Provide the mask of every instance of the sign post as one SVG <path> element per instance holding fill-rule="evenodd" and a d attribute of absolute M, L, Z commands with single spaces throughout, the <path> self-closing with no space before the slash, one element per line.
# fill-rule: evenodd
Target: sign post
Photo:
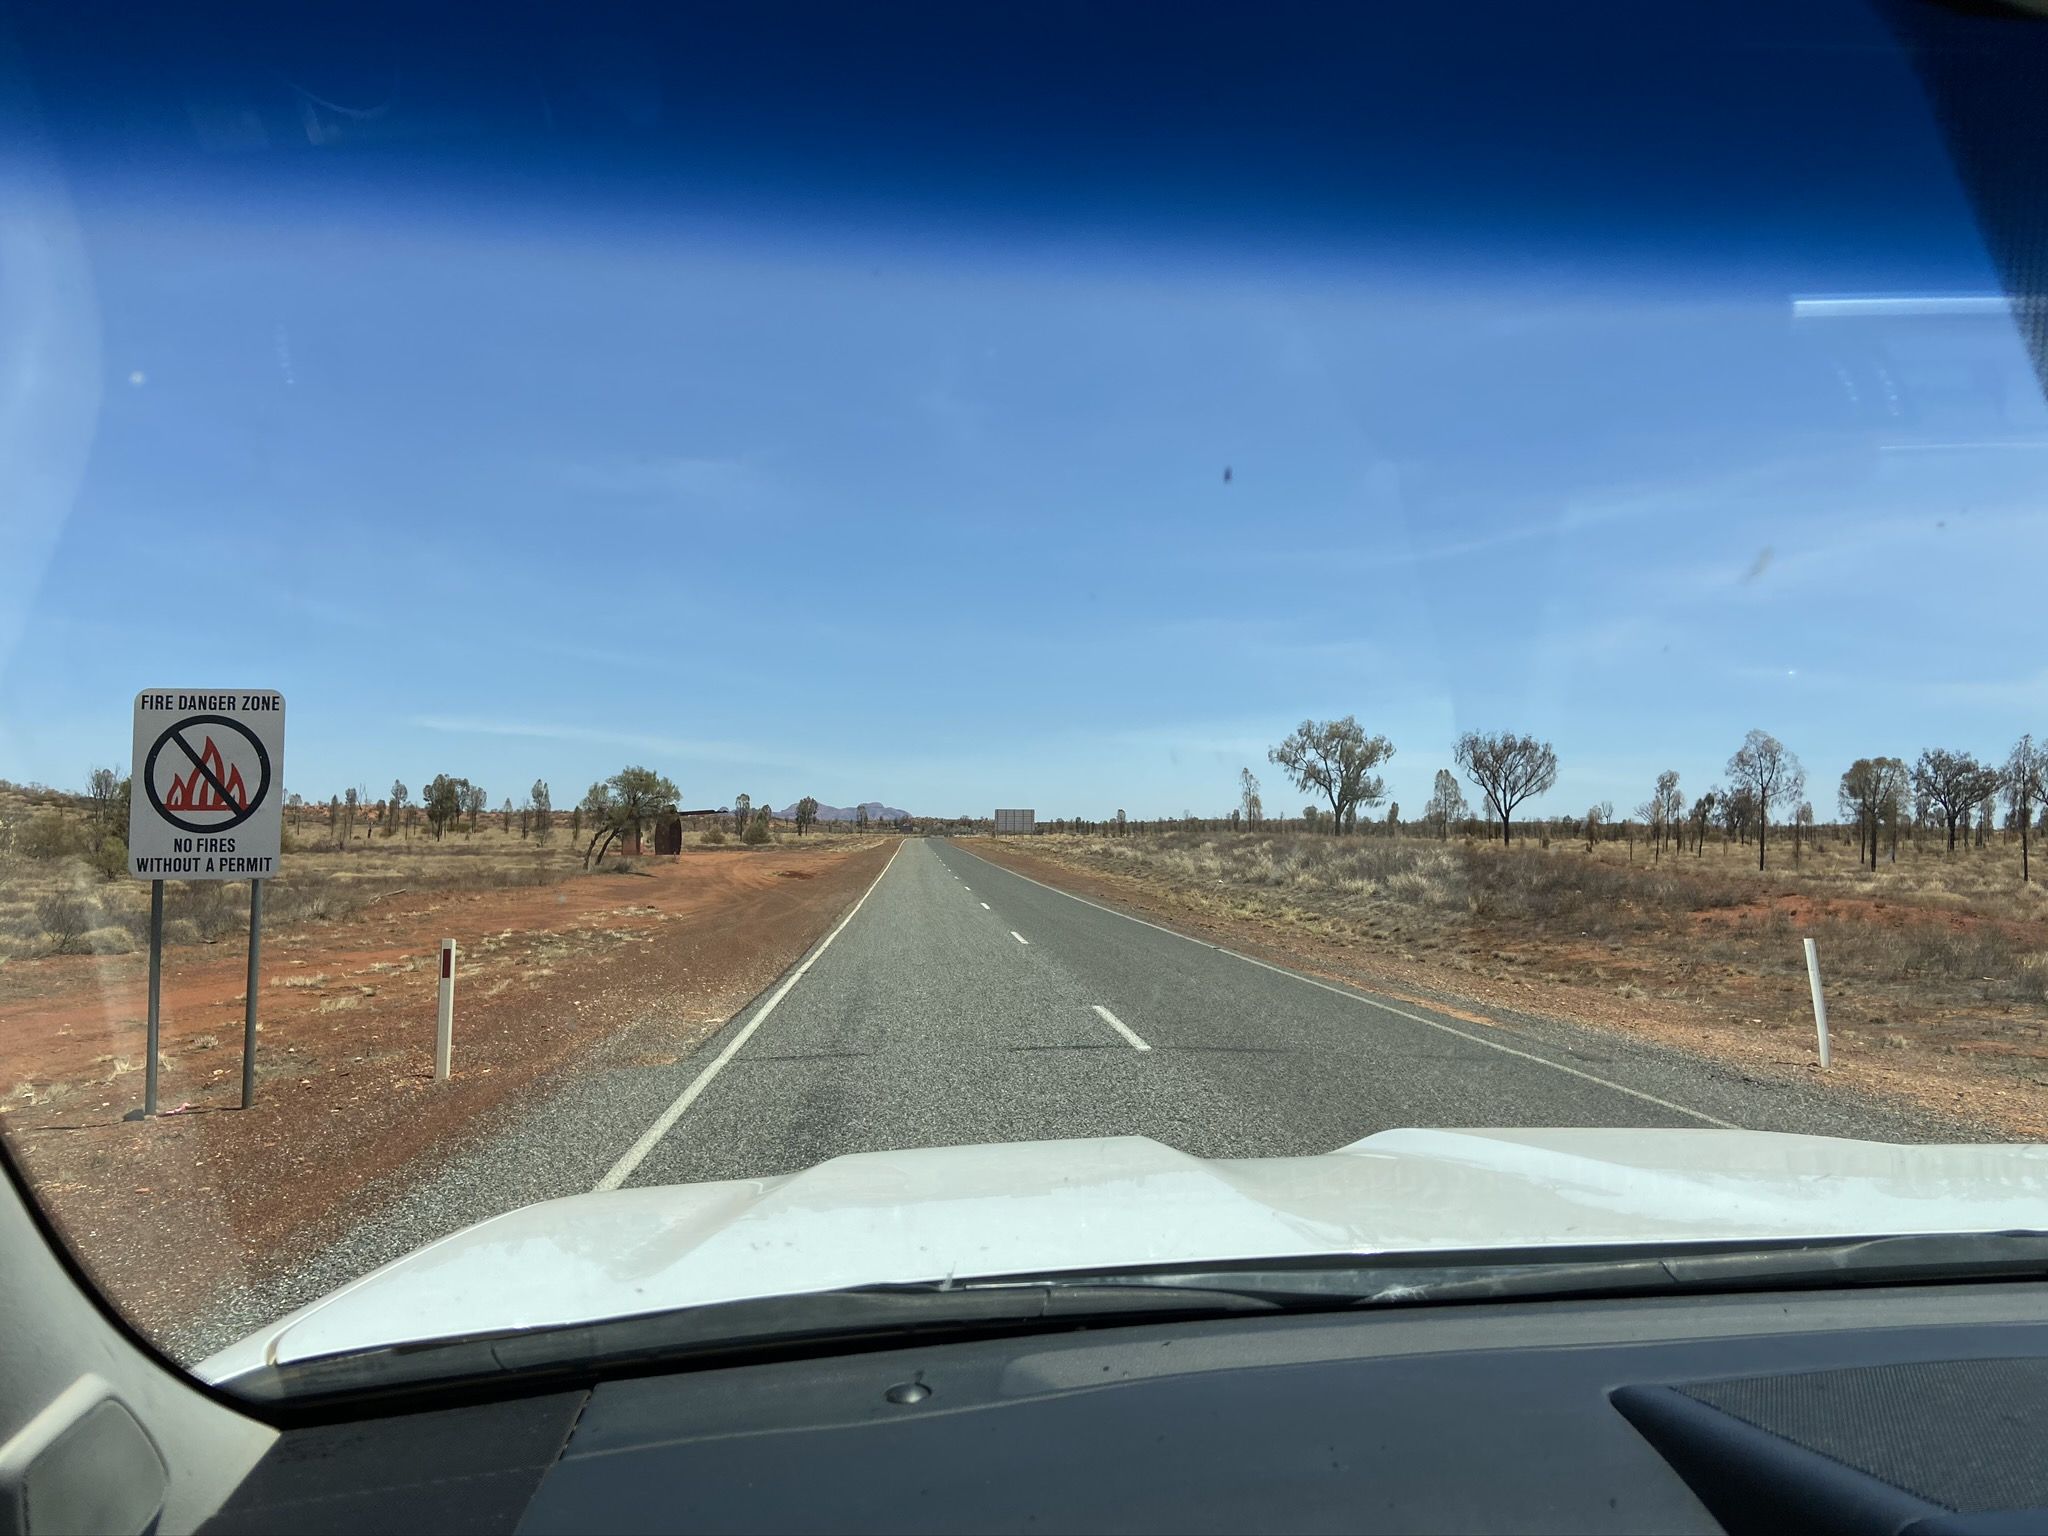
<path fill-rule="evenodd" d="M 162 879 L 152 880 L 150 916 L 150 947 L 148 967 L 147 1028 L 147 1049 L 144 1114 L 153 1117 L 157 1111 L 160 1039 L 161 954 L 164 907 L 164 887 Z"/>
<path fill-rule="evenodd" d="M 251 880 L 251 906 L 242 1093 L 243 1108 L 253 1103 L 260 951 L 261 881 L 277 874 L 281 855 L 284 699 L 274 690 L 151 689 L 135 696 L 129 858 L 130 875 L 152 880 L 147 1063 L 144 1115 L 157 1113 L 164 880 Z"/>
<path fill-rule="evenodd" d="M 241 1088 L 241 1109 L 252 1107 L 255 1091 L 255 1062 L 260 976 L 260 936 L 263 884 L 253 878 L 250 883 L 250 909 L 246 981 L 244 1047 Z"/>

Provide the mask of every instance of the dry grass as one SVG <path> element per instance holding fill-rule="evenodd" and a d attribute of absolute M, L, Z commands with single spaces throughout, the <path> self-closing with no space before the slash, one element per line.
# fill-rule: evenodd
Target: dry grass
<path fill-rule="evenodd" d="M 581 849 L 572 846 L 566 825 L 546 845 L 485 825 L 472 836 L 456 832 L 436 841 L 422 833 L 391 838 L 355 836 L 344 850 L 334 846 L 323 823 L 309 817 L 303 825 L 286 827 L 286 856 L 280 876 L 265 883 L 265 924 L 275 932 L 343 915 L 400 890 L 459 890 L 550 884 L 579 874 Z M 149 883 L 126 877 L 105 878 L 89 853 L 95 842 L 84 808 L 67 797 L 0 786 L 0 962 L 66 952 L 126 954 L 147 944 Z M 209 943 L 238 935 L 248 923 L 248 888 L 245 882 L 166 882 L 165 937 L 167 944 Z M 33 825 L 38 835 L 24 843 L 21 834 Z"/>
<path fill-rule="evenodd" d="M 339 846 L 320 809 L 296 821 L 287 816 L 281 874 L 265 884 L 265 924 L 276 933 L 345 915 L 401 891 L 469 890 L 548 885 L 581 875 L 584 840 L 574 836 L 564 815 L 545 845 L 485 816 L 473 835 L 458 829 L 434 840 L 423 828 L 385 838 L 360 820 L 346 846 Z M 110 879 L 85 805 L 74 796 L 0 783 L 0 964 L 55 953 L 128 954 L 147 944 L 149 883 L 126 877 L 124 864 Z M 216 942 L 237 937 L 248 923 L 248 888 L 245 882 L 166 882 L 165 939 L 168 945 Z M 702 817 L 685 824 L 685 849 L 731 846 L 729 829 Z M 602 872 L 616 873 L 636 867 L 613 847 Z M 795 841 L 794 834 L 777 827 L 773 842 Z"/>
<path fill-rule="evenodd" d="M 1538 966 L 1561 979 L 1592 972 L 1614 989 L 1652 984 L 1668 995 L 1705 996 L 1726 976 L 1803 976 L 1802 937 L 1815 937 L 1831 981 L 1894 989 L 1921 1009 L 2041 1009 L 2048 1001 L 2048 898 L 2039 885 L 2021 886 L 2017 847 L 1961 850 L 1951 859 L 1932 846 L 1902 846 L 1897 864 L 1881 860 L 1878 871 L 1857 868 L 1853 846 L 1804 847 L 1794 865 L 1789 841 L 1775 847 L 1773 867 L 1759 873 L 1753 848 L 1716 848 L 1653 860 L 1647 847 L 1610 844 L 1497 845 L 1420 839 L 1174 831 L 1139 837 L 1040 836 L 1029 847 L 1082 867 L 1144 875 L 1181 888 L 1234 915 L 1319 928 L 1338 927 L 1412 951 L 1451 951 L 1476 961 Z"/>

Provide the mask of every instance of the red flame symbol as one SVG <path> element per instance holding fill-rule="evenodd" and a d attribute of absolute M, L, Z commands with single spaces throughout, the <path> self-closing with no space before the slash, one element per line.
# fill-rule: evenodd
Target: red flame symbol
<path fill-rule="evenodd" d="M 205 740 L 199 763 L 185 777 L 174 776 L 164 803 L 167 811 L 190 812 L 203 811 L 226 812 L 247 809 L 248 799 L 246 788 L 238 768 L 228 769 L 210 734 Z M 209 770 L 228 792 L 225 800 L 201 770 Z"/>

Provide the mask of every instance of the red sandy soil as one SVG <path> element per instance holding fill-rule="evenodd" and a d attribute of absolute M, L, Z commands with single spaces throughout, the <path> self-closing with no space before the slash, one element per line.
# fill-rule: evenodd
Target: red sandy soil
<path fill-rule="evenodd" d="M 146 957 L 58 957 L 10 966 L 0 976 L 0 1089 L 30 1088 L 11 1097 L 0 1125 L 42 1200 L 104 1290 L 144 1327 L 170 1318 L 220 1280 L 306 1248 L 403 1186 L 405 1169 L 485 1122 L 496 1108 L 590 1050 L 637 1029 L 666 1061 L 694 1047 L 795 961 L 882 871 L 895 840 L 870 840 L 850 848 L 836 842 L 758 850 L 703 851 L 546 887 L 396 895 L 350 916 L 264 939 L 256 1104 L 238 1106 L 246 958 L 240 942 L 166 950 L 159 1119 L 124 1120 L 142 1102 Z M 431 1079 L 440 939 L 458 942 L 454 1075 L 445 1085 Z"/>

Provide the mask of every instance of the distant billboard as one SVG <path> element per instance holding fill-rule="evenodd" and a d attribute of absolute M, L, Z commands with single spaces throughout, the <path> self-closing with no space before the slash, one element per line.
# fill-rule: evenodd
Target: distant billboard
<path fill-rule="evenodd" d="M 994 813 L 994 831 L 998 834 L 1031 834 L 1035 827 L 1035 811 L 1031 809 L 996 809 Z"/>

